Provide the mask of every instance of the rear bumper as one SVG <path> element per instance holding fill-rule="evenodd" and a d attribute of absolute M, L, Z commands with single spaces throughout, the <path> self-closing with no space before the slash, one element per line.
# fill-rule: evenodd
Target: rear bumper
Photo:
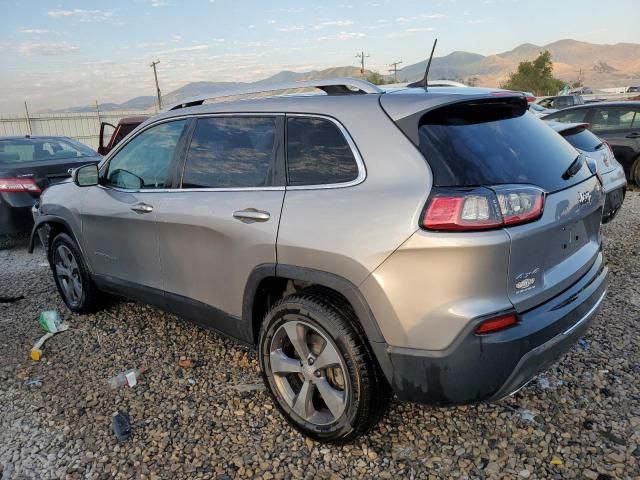
<path fill-rule="evenodd" d="M 451 347 L 444 351 L 429 351 L 392 347 L 385 348 L 387 357 L 381 363 L 391 385 L 400 400 L 441 405 L 463 404 L 497 400 L 513 393 L 522 387 L 538 373 L 548 368 L 582 336 L 597 313 L 606 292 L 607 269 L 600 254 L 588 273 L 566 291 L 547 302 L 520 315 L 521 320 L 518 325 L 500 332 L 482 336 L 473 333 L 480 320 L 473 323 L 459 336 Z"/>
<path fill-rule="evenodd" d="M 6 202 L 4 198 L 0 198 L 0 234 L 7 234 L 29 232 L 33 225 L 33 221 L 31 211 L 31 205 L 36 199 L 31 199 L 31 203 L 27 206 L 13 206 L 7 202 Z"/>

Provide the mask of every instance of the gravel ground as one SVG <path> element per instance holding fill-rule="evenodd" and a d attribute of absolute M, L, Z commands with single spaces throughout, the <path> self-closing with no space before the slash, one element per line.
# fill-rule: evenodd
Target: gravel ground
<path fill-rule="evenodd" d="M 640 343 L 636 332 L 640 318 L 640 190 L 629 192 L 621 213 L 605 230 L 605 248 L 611 270 L 610 289 L 599 318 L 583 341 L 569 352 L 558 365 L 512 397 L 495 404 L 443 409 L 394 402 L 381 424 L 363 439 L 342 447 L 324 446 L 304 438 L 285 424 L 261 385 L 256 355 L 233 342 L 145 305 L 121 302 L 91 317 L 71 315 L 58 297 L 42 250 L 28 256 L 24 243 L 0 251 L 0 296 L 25 295 L 25 299 L 0 306 L 0 478 L 354 478 L 640 478 Z M 36 320 L 41 310 L 58 308 L 72 328 L 46 342 L 42 362 L 30 361 L 29 349 L 42 333 Z M 134 389 L 107 390 L 104 380 L 120 371 L 143 365 L 149 369 Z M 111 415 L 119 409 L 128 412 L 133 423 L 134 437 L 120 445 L 111 433 Z M 194 366 L 184 369 L 177 364 L 182 356 L 194 360 Z"/>

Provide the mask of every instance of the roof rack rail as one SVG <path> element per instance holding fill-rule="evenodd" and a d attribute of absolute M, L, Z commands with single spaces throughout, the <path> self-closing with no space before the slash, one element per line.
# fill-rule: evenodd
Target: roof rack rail
<path fill-rule="evenodd" d="M 205 94 L 183 100 L 170 106 L 167 110 L 174 110 L 194 106 L 202 105 L 206 100 L 276 91 L 306 88 L 316 88 L 322 90 L 328 95 L 343 95 L 352 94 L 383 93 L 383 91 L 375 85 L 367 81 L 353 78 L 343 77 L 345 78 L 333 78 L 261 85 L 254 85 L 213 93 L 209 95 Z"/>

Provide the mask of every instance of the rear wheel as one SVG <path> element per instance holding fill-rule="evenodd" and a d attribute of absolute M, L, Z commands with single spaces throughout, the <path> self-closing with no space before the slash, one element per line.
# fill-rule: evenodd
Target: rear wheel
<path fill-rule="evenodd" d="M 631 180 L 638 186 L 640 186 L 640 157 L 638 157 L 635 161 L 631 168 Z"/>
<path fill-rule="evenodd" d="M 97 310 L 99 306 L 100 294 L 90 277 L 79 248 L 73 239 L 67 233 L 58 233 L 50 244 L 49 255 L 49 261 L 53 272 L 56 285 L 60 294 L 68 308 L 72 311 L 78 313 L 89 313 Z"/>
<path fill-rule="evenodd" d="M 362 334 L 352 322 L 350 307 L 344 304 L 338 306 L 336 300 L 315 292 L 303 292 L 285 298 L 268 313 L 262 326 L 259 339 L 259 359 L 266 385 L 274 398 L 277 406 L 291 425 L 303 433 L 319 441 L 334 442 L 346 442 L 360 435 L 376 424 L 386 409 L 389 397 L 388 387 Z"/>

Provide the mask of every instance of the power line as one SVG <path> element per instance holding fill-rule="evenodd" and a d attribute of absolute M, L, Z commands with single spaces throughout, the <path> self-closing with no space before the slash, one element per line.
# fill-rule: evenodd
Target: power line
<path fill-rule="evenodd" d="M 159 112 L 162 108 L 162 103 L 161 92 L 159 86 L 156 65 L 160 63 L 160 60 L 155 60 L 157 61 L 152 62 L 150 66 L 153 68 L 155 83 L 157 92 L 158 108 Z"/>
<path fill-rule="evenodd" d="M 365 58 L 371 57 L 370 56 L 370 54 L 368 52 L 365 56 L 364 50 L 356 55 L 356 58 L 360 58 L 361 68 L 361 74 L 364 75 L 365 69 Z"/>
<path fill-rule="evenodd" d="M 394 76 L 394 82 L 396 83 L 398 82 L 397 73 L 397 66 L 404 62 L 401 60 L 399 61 L 393 62 L 388 65 L 388 66 L 393 67 L 387 71 L 392 72 L 393 72 Z"/>

